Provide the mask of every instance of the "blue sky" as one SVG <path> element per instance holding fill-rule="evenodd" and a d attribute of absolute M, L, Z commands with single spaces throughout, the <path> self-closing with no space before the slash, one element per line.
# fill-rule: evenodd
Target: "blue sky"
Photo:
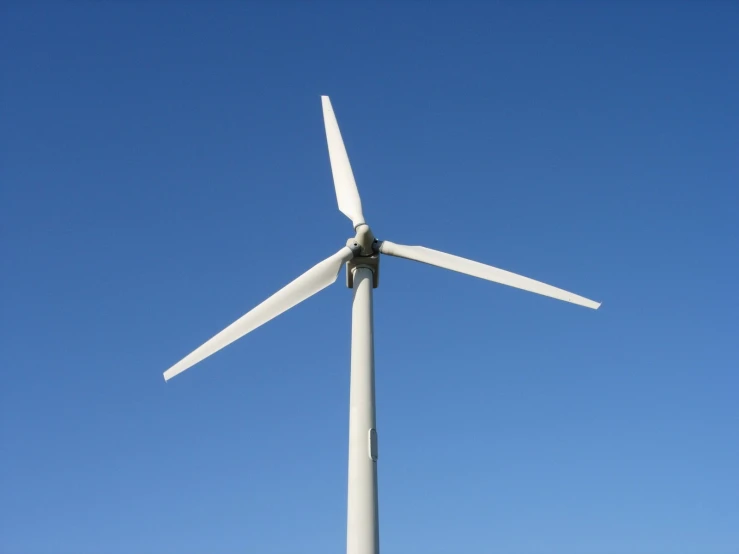
<path fill-rule="evenodd" d="M 321 115 L 320 94 L 331 95 L 369 220 L 379 238 L 435 248 L 509 269 L 604 302 L 598 312 L 399 259 L 384 259 L 375 298 L 381 543 L 384 554 L 486 552 L 513 554 L 734 554 L 739 552 L 739 296 L 737 292 L 739 221 L 739 78 L 739 7 L 734 2 L 529 2 L 450 3 L 86 2 L 4 4 L 1 26 L 0 238 L 2 242 L 0 552 L 11 554 L 339 553 L 344 551 L 348 414 L 350 294 L 342 281 L 165 385 L 161 372 L 206 339 L 343 244 L 352 228 L 336 207 Z"/>

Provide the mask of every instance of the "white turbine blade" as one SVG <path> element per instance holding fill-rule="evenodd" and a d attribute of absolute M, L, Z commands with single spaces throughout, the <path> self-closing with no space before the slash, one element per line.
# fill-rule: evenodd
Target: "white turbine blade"
<path fill-rule="evenodd" d="M 365 223 L 361 201 L 349 160 L 334 112 L 328 96 L 322 96 L 322 106 L 330 160 L 339 210 L 352 220 L 354 227 Z"/>
<path fill-rule="evenodd" d="M 601 304 L 578 295 L 535 280 L 487 265 L 460 257 L 419 246 L 407 246 L 385 241 L 380 246 L 381 253 L 416 261 L 443 268 L 539 294 L 594 309 L 598 309 Z"/>
<path fill-rule="evenodd" d="M 218 351 L 294 306 L 310 297 L 335 282 L 342 265 L 353 258 L 353 253 L 348 247 L 344 247 L 338 252 L 315 266 L 260 304 L 180 361 L 164 372 L 164 379 L 168 380 Z"/>

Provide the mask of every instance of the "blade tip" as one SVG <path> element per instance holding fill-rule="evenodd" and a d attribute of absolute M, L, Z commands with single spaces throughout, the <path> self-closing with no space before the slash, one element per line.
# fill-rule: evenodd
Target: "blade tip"
<path fill-rule="evenodd" d="M 596 301 L 581 297 L 577 297 L 573 298 L 568 298 L 564 300 L 575 304 L 580 306 L 595 310 L 599 309 L 602 303 Z"/>

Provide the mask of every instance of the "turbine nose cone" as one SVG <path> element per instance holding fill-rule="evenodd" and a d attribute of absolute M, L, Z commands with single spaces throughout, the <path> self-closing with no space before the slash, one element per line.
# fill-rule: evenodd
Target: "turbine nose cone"
<path fill-rule="evenodd" d="M 355 255 L 359 255 L 361 250 L 361 246 L 356 238 L 349 238 L 346 243 L 346 246 L 352 250 L 355 254 Z"/>
<path fill-rule="evenodd" d="M 359 224 L 356 229 L 356 235 L 354 239 L 361 248 L 361 256 L 370 256 L 374 254 L 373 246 L 376 240 L 370 228 L 367 224 Z"/>

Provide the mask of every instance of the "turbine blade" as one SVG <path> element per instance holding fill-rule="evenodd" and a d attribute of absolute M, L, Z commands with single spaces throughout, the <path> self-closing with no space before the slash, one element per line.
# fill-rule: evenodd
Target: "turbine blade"
<path fill-rule="evenodd" d="M 164 372 L 164 379 L 168 380 L 230 344 L 250 332 L 271 320 L 287 310 L 317 293 L 335 282 L 342 265 L 353 258 L 353 253 L 348 247 L 344 247 L 335 254 L 315 266 L 267 299 L 170 368 Z"/>
<path fill-rule="evenodd" d="M 380 246 L 381 253 L 416 261 L 450 270 L 546 296 L 597 310 L 601 304 L 578 295 L 532 279 L 494 267 L 453 255 L 419 246 L 407 246 L 385 241 Z"/>
<path fill-rule="evenodd" d="M 330 160 L 339 210 L 352 220 L 354 227 L 365 223 L 361 201 L 349 160 L 334 112 L 328 96 L 322 96 L 322 106 L 329 153 Z"/>

